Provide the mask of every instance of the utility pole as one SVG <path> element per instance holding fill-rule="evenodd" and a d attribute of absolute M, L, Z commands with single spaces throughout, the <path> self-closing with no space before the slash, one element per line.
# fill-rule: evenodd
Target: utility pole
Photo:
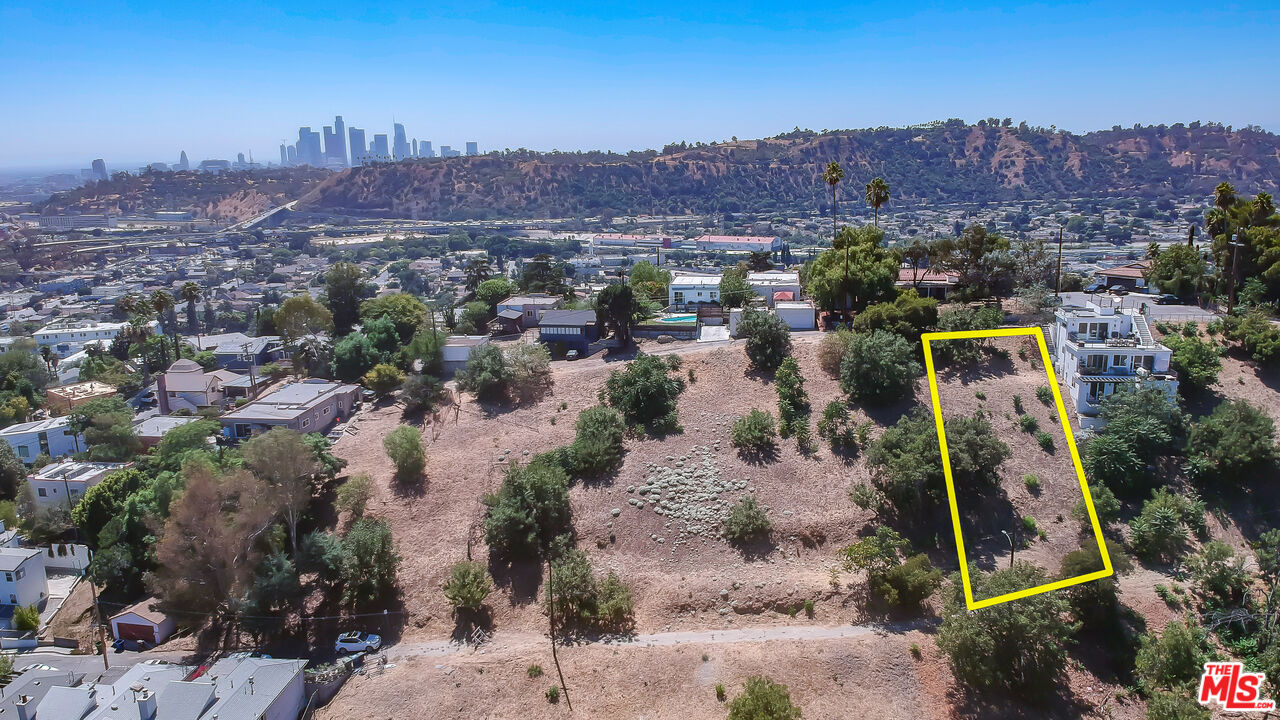
<path fill-rule="evenodd" d="M 1230 315 L 1234 308 L 1236 297 L 1236 279 L 1238 268 L 1238 249 L 1241 245 L 1237 234 L 1232 236 L 1232 240 L 1228 243 L 1232 249 L 1232 254 L 1230 284 L 1227 314 Z"/>
<path fill-rule="evenodd" d="M 91 590 L 93 604 L 99 628 L 100 643 L 102 647 L 103 660 L 105 669 L 109 670 L 109 663 L 106 639 L 105 627 L 102 621 L 102 615 L 96 591 L 96 585 L 92 578 L 88 576 L 87 580 Z"/>
<path fill-rule="evenodd" d="M 1061 286 L 1061 272 L 1062 258 L 1063 236 L 1063 228 L 1060 224 L 1058 240 L 1058 250 L 1057 265 L 1055 287 L 1055 298 L 1058 298 Z"/>

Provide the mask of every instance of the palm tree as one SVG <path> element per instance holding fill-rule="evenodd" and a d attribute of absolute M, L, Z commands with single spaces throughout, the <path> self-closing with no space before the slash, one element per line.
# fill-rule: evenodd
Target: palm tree
<path fill-rule="evenodd" d="M 468 263 L 464 270 L 466 281 L 466 287 L 469 292 L 474 292 L 480 283 L 490 278 L 492 274 L 492 269 L 486 260 L 474 259 Z"/>
<path fill-rule="evenodd" d="M 1229 183 L 1224 181 L 1217 185 L 1214 192 L 1214 205 L 1225 213 L 1229 211 L 1236 201 L 1236 189 Z"/>
<path fill-rule="evenodd" d="M 878 229 L 878 209 L 889 201 L 890 197 L 890 192 L 889 185 L 881 178 L 877 177 L 865 185 L 865 200 L 874 210 L 874 224 Z"/>
<path fill-rule="evenodd" d="M 175 303 L 172 295 L 163 290 L 155 290 L 150 297 L 150 303 L 166 331 L 173 331 L 174 328 L 167 327 L 169 324 L 167 313 L 175 307 Z"/>
<path fill-rule="evenodd" d="M 832 197 L 833 227 L 833 245 L 834 247 L 836 229 L 837 215 L 837 196 L 836 194 L 837 186 L 844 177 L 844 171 L 837 161 L 830 161 L 823 172 L 822 177 L 823 181 L 830 186 Z"/>
<path fill-rule="evenodd" d="M 189 331 L 193 334 L 199 335 L 199 320 L 197 314 L 196 302 L 202 297 L 202 291 L 200 287 L 197 283 L 188 281 L 182 285 L 179 291 L 179 297 L 186 302 L 186 317 Z"/>
<path fill-rule="evenodd" d="M 53 352 L 49 346 L 41 346 L 39 353 L 46 366 L 47 371 L 51 376 L 53 373 Z"/>

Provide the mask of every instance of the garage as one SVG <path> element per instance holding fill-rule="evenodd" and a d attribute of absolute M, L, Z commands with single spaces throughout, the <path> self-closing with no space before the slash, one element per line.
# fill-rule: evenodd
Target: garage
<path fill-rule="evenodd" d="M 176 623 L 165 614 L 151 608 L 158 601 L 154 598 L 148 598 L 111 617 L 110 622 L 113 636 L 119 640 L 143 641 L 152 645 L 157 645 L 165 641 L 176 629 Z"/>

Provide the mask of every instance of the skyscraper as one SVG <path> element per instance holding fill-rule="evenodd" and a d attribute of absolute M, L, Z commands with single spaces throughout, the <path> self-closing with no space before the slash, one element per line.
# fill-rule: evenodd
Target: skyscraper
<path fill-rule="evenodd" d="M 186 152 L 184 150 L 180 152 L 180 158 L 178 164 L 178 168 L 185 171 L 190 169 L 189 162 Z"/>
<path fill-rule="evenodd" d="M 95 179 L 102 180 L 107 180 L 108 176 L 104 160 L 102 159 L 94 159 L 91 164 L 92 175 Z"/>
<path fill-rule="evenodd" d="M 478 146 L 477 142 L 465 142 L 465 152 L 467 156 L 473 156 L 478 155 Z"/>
<path fill-rule="evenodd" d="M 321 167 L 323 163 L 323 154 L 321 148 L 321 135 L 312 131 L 308 125 L 299 128 L 299 137 L 297 147 L 297 161 L 302 164 L 306 164 L 315 167 Z"/>
<path fill-rule="evenodd" d="M 334 124 L 336 146 L 330 156 L 340 161 L 343 166 L 348 166 L 345 125 L 342 116 L 336 114 Z M 326 148 L 327 153 L 329 148 Z"/>
<path fill-rule="evenodd" d="M 418 141 L 415 137 L 412 141 L 412 150 L 411 157 L 418 157 Z"/>
<path fill-rule="evenodd" d="M 432 147 L 432 143 L 429 141 L 422 141 L 419 145 L 419 157 L 430 158 L 436 157 Z"/>
<path fill-rule="evenodd" d="M 407 139 L 404 126 L 399 123 L 394 123 L 394 139 L 392 149 L 394 157 L 397 160 L 409 157 L 410 149 Z"/>
<path fill-rule="evenodd" d="M 323 153 L 323 159 L 325 165 L 335 159 L 337 142 L 333 126 L 323 126 L 323 138 L 324 142 Z"/>
<path fill-rule="evenodd" d="M 373 141 L 370 151 L 373 160 L 384 162 L 391 160 L 391 156 L 388 146 L 388 136 L 385 134 L 374 134 Z"/>
<path fill-rule="evenodd" d="M 286 145 L 287 155 L 287 164 L 291 166 L 297 164 L 297 150 L 295 145 Z"/>
<path fill-rule="evenodd" d="M 349 137 L 351 166 L 357 166 L 362 165 L 366 158 L 367 151 L 364 130 L 351 126 L 348 131 Z"/>
<path fill-rule="evenodd" d="M 280 162 L 282 166 L 288 165 L 288 157 L 286 148 L 286 144 L 282 142 L 279 147 L 280 158 Z"/>

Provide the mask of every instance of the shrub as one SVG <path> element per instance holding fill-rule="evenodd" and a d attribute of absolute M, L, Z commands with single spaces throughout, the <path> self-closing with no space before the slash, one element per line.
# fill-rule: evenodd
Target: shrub
<path fill-rule="evenodd" d="M 559 686 L 551 686 L 545 691 L 545 696 L 550 703 L 558 703 L 560 696 L 560 690 Z"/>
<path fill-rule="evenodd" d="M 551 384 L 550 363 L 550 354 L 546 346 L 540 343 L 523 343 L 512 346 L 504 352 L 504 362 L 510 373 L 510 391 L 514 397 L 521 400 L 539 394 Z"/>
<path fill-rule="evenodd" d="M 1275 423 L 1268 415 L 1242 400 L 1232 400 L 1221 404 L 1208 416 L 1193 425 L 1187 450 L 1191 460 L 1188 464 L 1188 471 L 1200 478 L 1243 481 L 1265 468 L 1273 468 L 1277 459 L 1277 449 L 1274 441 Z"/>
<path fill-rule="evenodd" d="M 1047 406 L 1052 406 L 1053 402 L 1053 397 L 1052 390 L 1047 386 L 1039 386 L 1036 390 L 1037 399 Z"/>
<path fill-rule="evenodd" d="M 501 553 L 519 557 L 537 556 L 548 543 L 568 527 L 570 514 L 568 495 L 568 479 L 562 467 L 554 463 L 540 461 L 521 467 L 513 464 L 508 470 L 498 493 L 485 497 L 484 502 L 488 509 L 485 519 L 486 542 Z"/>
<path fill-rule="evenodd" d="M 15 630 L 22 632 L 39 630 L 40 626 L 40 611 L 37 605 L 33 604 L 26 606 L 16 606 L 13 612 L 12 622 Z"/>
<path fill-rule="evenodd" d="M 425 469 L 426 459 L 419 431 L 412 426 L 399 426 L 390 432 L 383 440 L 384 449 L 396 468 L 395 477 L 398 482 L 405 482 L 420 479 Z"/>
<path fill-rule="evenodd" d="M 1135 669 L 1140 685 L 1149 692 L 1161 689 L 1176 689 L 1187 685 L 1200 677 L 1207 654 L 1207 640 L 1203 631 L 1194 621 L 1182 622 L 1174 621 L 1167 624 L 1162 634 L 1146 633 L 1141 638 L 1135 661 Z"/>
<path fill-rule="evenodd" d="M 576 437 L 569 449 L 574 475 L 581 477 L 595 475 L 615 469 L 621 464 L 624 453 L 623 443 L 625 428 L 621 415 L 610 407 L 596 406 L 580 412 L 576 424 Z"/>
<path fill-rule="evenodd" d="M 455 612 L 464 611 L 479 612 L 492 589 L 492 582 L 484 564 L 471 561 L 462 561 L 455 564 L 450 568 L 448 580 L 444 583 L 443 593 Z"/>
<path fill-rule="evenodd" d="M 730 703 L 729 708 L 728 720 L 801 720 L 801 710 L 792 704 L 787 687 L 760 676 L 755 676 L 747 679 L 743 692 Z"/>
<path fill-rule="evenodd" d="M 956 678 L 975 688 L 1003 688 L 1026 694 L 1043 691 L 1057 681 L 1065 666 L 1066 650 L 1073 628 L 1065 619 L 1067 604 L 1063 593 L 1045 593 L 986 608 L 979 612 L 968 612 L 960 576 L 956 573 L 948 587 L 937 645 L 946 654 Z M 1013 567 L 988 574 L 971 570 L 974 597 L 990 597 L 1039 585 L 1047 581 L 1044 570 L 1024 562 L 1016 562 Z M 1017 643 L 1006 642 L 1011 637 L 1020 638 Z"/>
<path fill-rule="evenodd" d="M 976 311 L 969 308 L 957 308 L 940 313 L 938 320 L 939 331 L 958 331 L 992 329 L 998 327 L 1003 320 L 1003 312 L 994 308 L 985 308 Z M 969 339 L 935 341 L 931 343 L 932 352 L 941 364 L 972 364 L 980 359 L 980 351 L 985 340 Z"/>
<path fill-rule="evenodd" d="M 872 574 L 869 578 L 870 588 L 888 603 L 906 609 L 916 608 L 939 588 L 943 581 L 942 572 L 932 566 L 927 556 L 923 554 L 917 554 L 881 573 Z"/>
<path fill-rule="evenodd" d="M 1121 509 L 1121 504 L 1112 491 L 1104 485 L 1090 485 L 1089 490 L 1100 525 L 1104 530 L 1118 519 Z M 1087 506 L 1083 498 L 1072 507 L 1072 516 L 1081 526 L 1082 530 L 1087 530 L 1091 525 Z"/>
<path fill-rule="evenodd" d="M 883 330 L 877 330 L 870 333 L 854 336 L 842 360 L 840 373 L 841 389 L 855 399 L 876 404 L 890 403 L 911 394 L 921 370 L 914 357 L 914 348 L 902 337 Z"/>
<path fill-rule="evenodd" d="M 1188 528 L 1199 531 L 1204 529 L 1204 507 L 1202 503 L 1182 495 L 1176 495 L 1162 488 L 1155 491 L 1150 499 L 1144 503 L 1142 511 L 1130 524 L 1130 542 L 1136 553 L 1143 558 L 1155 560 L 1172 558 L 1181 553 L 1188 536 Z"/>
<path fill-rule="evenodd" d="M 1229 316 L 1223 321 L 1226 338 L 1241 342 L 1241 346 L 1258 364 L 1271 365 L 1280 360 L 1280 330 L 1273 325 L 1266 311 L 1260 308 L 1253 308 L 1242 316 Z"/>
<path fill-rule="evenodd" d="M 475 393 L 481 400 L 493 400 L 506 396 L 512 375 L 506 364 L 502 349 L 492 343 L 473 348 L 470 352 L 465 366 L 456 372 L 456 382 L 459 389 Z"/>
<path fill-rule="evenodd" d="M 387 595 L 395 587 L 399 556 L 395 551 L 390 527 L 384 520 L 364 518 L 354 523 L 342 540 L 340 576 L 343 589 L 343 601 L 354 606 L 375 602 Z"/>
<path fill-rule="evenodd" d="M 546 601 L 549 608 L 554 594 L 554 609 L 557 617 L 566 627 L 607 631 L 623 631 L 630 625 L 632 613 L 632 602 L 630 590 L 612 571 L 602 580 L 596 578 L 585 553 L 576 549 L 564 547 L 558 549 L 559 555 L 552 562 L 552 583 Z"/>
<path fill-rule="evenodd" d="M 844 328 L 840 328 L 836 332 L 824 334 L 819 344 L 818 351 L 818 359 L 819 365 L 830 377 L 840 378 L 842 361 L 855 334 Z"/>
<path fill-rule="evenodd" d="M 922 333 L 937 324 L 938 319 L 937 300 L 932 298 L 921 298 L 915 290 L 909 289 L 900 292 L 893 302 L 878 303 L 870 305 L 855 317 L 852 324 L 854 330 L 863 334 L 876 330 L 883 330 L 897 334 L 916 344 Z"/>
<path fill-rule="evenodd" d="M 352 518 L 357 519 L 362 516 L 373 491 L 372 480 L 368 473 L 361 472 L 351 476 L 337 488 L 335 505 L 338 510 L 348 512 Z"/>
<path fill-rule="evenodd" d="M 1033 534 L 1037 532 L 1037 522 L 1034 517 L 1029 515 L 1027 516 L 1023 516 L 1021 520 L 1024 530 Z"/>
<path fill-rule="evenodd" d="M 366 373 L 361 380 L 362 384 L 371 391 L 379 398 L 383 398 L 401 386 L 405 379 L 404 373 L 394 366 L 381 362 Z"/>
<path fill-rule="evenodd" d="M 773 416 L 765 411 L 753 409 L 747 415 L 737 418 L 732 426 L 731 435 L 733 445 L 742 451 L 760 453 L 766 452 L 773 448 L 777 433 Z"/>
<path fill-rule="evenodd" d="M 401 385 L 400 398 L 405 407 L 406 412 L 431 411 L 443 398 L 443 386 L 437 378 L 427 374 L 411 373 Z"/>
<path fill-rule="evenodd" d="M 543 669 L 540 664 L 532 664 L 527 667 L 527 676 L 532 679 L 535 679 L 543 675 Z"/>
<path fill-rule="evenodd" d="M 778 396 L 780 429 L 784 437 L 793 431 L 793 426 L 806 416 L 809 410 L 809 399 L 804 387 L 804 378 L 800 373 L 798 364 L 794 357 L 788 356 L 779 366 L 775 375 L 775 386 Z"/>
<path fill-rule="evenodd" d="M 1246 565 L 1246 558 L 1236 554 L 1232 547 L 1218 540 L 1212 540 L 1204 545 L 1200 550 L 1185 561 L 1184 569 L 1191 576 L 1196 593 L 1212 608 L 1225 608 L 1240 605 L 1253 579 Z"/>
<path fill-rule="evenodd" d="M 723 684 L 718 683 L 715 687 L 715 691 L 716 697 L 718 701 L 723 702 L 726 700 L 726 692 L 725 688 Z"/>
<path fill-rule="evenodd" d="M 1035 417 L 1025 414 L 1020 417 L 1019 422 L 1022 431 L 1028 433 L 1035 433 L 1038 429 L 1038 422 Z"/>
<path fill-rule="evenodd" d="M 1101 630 L 1114 627 L 1119 617 L 1117 590 L 1118 586 L 1117 577 L 1132 570 L 1132 562 L 1120 546 L 1108 540 L 1106 546 L 1114 571 L 1113 575 L 1071 587 L 1066 592 L 1076 618 L 1087 626 Z M 1061 577 L 1068 578 L 1089 574 L 1103 569 L 1101 553 L 1095 538 L 1090 536 L 1082 543 L 1082 547 L 1065 555 L 1061 565 Z"/>
<path fill-rule="evenodd" d="M 745 542 L 768 535 L 771 530 L 771 524 L 765 512 L 757 504 L 754 497 L 748 496 L 743 498 L 731 510 L 728 516 L 723 523 L 723 534 L 731 542 Z"/>
<path fill-rule="evenodd" d="M 1044 431 L 1038 431 L 1035 435 L 1037 442 L 1044 451 L 1051 453 L 1055 450 L 1055 445 L 1053 437 L 1048 433 Z"/>
<path fill-rule="evenodd" d="M 670 376 L 670 366 L 659 357 L 640 353 L 625 369 L 612 371 L 600 394 L 601 400 L 619 411 L 629 426 L 645 426 L 652 430 L 673 430 L 678 427 L 676 416 L 678 398 L 685 386 L 682 378 Z"/>
<path fill-rule="evenodd" d="M 918 660 L 922 659 L 922 651 L 918 643 L 913 643 L 910 647 L 910 653 L 914 659 Z"/>
<path fill-rule="evenodd" d="M 833 400 L 825 406 L 822 417 L 817 426 L 819 436 L 829 443 L 832 450 L 837 452 L 856 449 L 858 445 L 855 429 L 851 421 L 849 412 L 845 404 L 839 401 Z"/>
<path fill-rule="evenodd" d="M 1212 714 L 1209 708 L 1201 705 L 1193 698 L 1185 692 L 1173 692 L 1157 691 L 1150 696 L 1147 703 L 1146 720 L 1211 720 Z"/>
<path fill-rule="evenodd" d="M 1181 338 L 1176 336 L 1167 336 L 1161 341 L 1173 351 L 1170 358 L 1170 366 L 1178 375 L 1180 387 L 1195 391 L 1201 391 L 1216 383 L 1221 369 L 1221 361 L 1214 345 L 1203 341 L 1193 336 Z"/>
<path fill-rule="evenodd" d="M 745 351 L 752 367 L 766 371 L 777 369 L 791 350 L 791 342 L 790 331 L 785 322 L 775 314 L 755 311 L 746 311 L 738 326 L 738 335 L 746 338 Z"/>
<path fill-rule="evenodd" d="M 1040 482 L 1038 478 L 1035 474 L 1026 474 L 1023 479 L 1024 485 L 1028 491 L 1034 493 L 1040 490 Z"/>

